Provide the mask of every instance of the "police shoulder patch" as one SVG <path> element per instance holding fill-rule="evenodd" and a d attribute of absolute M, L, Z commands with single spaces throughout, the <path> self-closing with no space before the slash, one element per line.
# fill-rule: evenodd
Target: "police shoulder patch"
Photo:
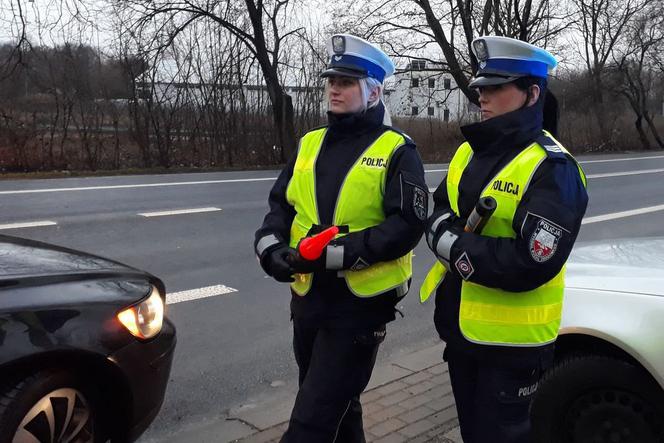
<path fill-rule="evenodd" d="M 544 218 L 540 218 L 535 229 L 530 238 L 529 246 L 530 254 L 533 260 L 539 263 L 546 262 L 554 256 L 559 242 L 563 234 L 564 229 Z"/>
<path fill-rule="evenodd" d="M 428 195 L 426 191 L 417 186 L 413 186 L 413 211 L 417 218 L 422 221 L 426 219 L 428 214 Z"/>

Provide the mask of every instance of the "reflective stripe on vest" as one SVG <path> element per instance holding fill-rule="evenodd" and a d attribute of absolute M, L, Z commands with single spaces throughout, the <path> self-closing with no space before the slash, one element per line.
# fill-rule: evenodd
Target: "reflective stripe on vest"
<path fill-rule="evenodd" d="M 565 267 L 548 282 L 534 290 L 516 293 L 488 287 L 462 280 L 459 319 L 460 329 L 465 338 L 473 342 L 492 345 L 527 346 L 537 346 L 554 341 L 558 334 L 562 312 Z M 547 157 L 546 151 L 537 143 L 533 143 L 519 154 L 498 173 L 481 193 L 481 197 L 491 196 L 496 199 L 497 208 L 482 231 L 482 235 L 493 237 L 516 238 L 512 225 L 516 210 L 538 167 Z M 459 215 L 458 201 L 461 176 L 472 158 L 472 149 L 467 142 L 458 149 L 449 166 L 446 186 L 451 208 Z M 420 296 L 424 299 L 441 284 L 446 270 L 438 261 L 426 277 Z M 577 163 L 582 181 L 586 183 L 585 176 Z M 565 154 L 570 155 L 559 143 L 555 142 Z"/>
<path fill-rule="evenodd" d="M 333 219 L 335 225 L 340 226 L 347 225 L 349 234 L 380 224 L 385 218 L 383 210 L 383 198 L 388 165 L 394 152 L 405 143 L 404 136 L 388 129 L 365 150 L 348 172 L 342 184 L 336 201 Z M 292 177 L 288 185 L 286 195 L 288 203 L 293 206 L 296 212 L 290 231 L 290 246 L 295 247 L 302 238 L 306 236 L 313 224 L 320 224 L 316 201 L 315 166 L 327 129 L 323 128 L 308 133 L 301 139 Z M 347 270 L 343 272 L 349 290 L 359 297 L 372 297 L 396 288 L 402 296 L 407 290 L 407 285 L 412 273 L 412 251 L 404 256 L 394 260 L 376 263 L 362 270 Z M 291 285 L 295 293 L 302 296 L 306 295 L 312 286 L 313 274 L 295 274 L 295 281 Z"/>

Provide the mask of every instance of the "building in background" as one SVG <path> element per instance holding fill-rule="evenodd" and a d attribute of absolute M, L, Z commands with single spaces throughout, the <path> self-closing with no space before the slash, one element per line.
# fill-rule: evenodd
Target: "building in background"
<path fill-rule="evenodd" d="M 424 60 L 412 60 L 405 69 L 396 70 L 394 77 L 387 81 L 385 92 L 385 101 L 392 116 L 401 117 L 424 118 L 433 118 L 446 122 L 473 119 L 477 118 L 477 107 L 471 103 L 460 90 L 443 64 L 429 62 Z"/>
<path fill-rule="evenodd" d="M 384 93 L 386 105 L 392 116 L 401 118 L 434 119 L 445 122 L 475 120 L 479 118 L 478 108 L 465 97 L 443 65 L 422 60 L 413 60 L 403 69 L 398 69 L 393 77 L 387 80 Z M 137 82 L 143 98 L 151 97 L 154 102 L 166 105 L 178 106 L 203 102 L 212 99 L 223 102 L 229 109 L 242 109 L 246 111 L 258 113 L 271 112 L 268 91 L 264 85 L 248 84 L 218 84 L 200 79 L 199 73 L 182 70 L 171 60 L 164 60 L 160 66 L 153 72 L 151 77 L 144 75 Z M 323 81 L 319 80 L 315 85 L 285 86 L 286 92 L 292 97 L 295 114 L 301 113 L 325 115 L 326 109 Z"/>

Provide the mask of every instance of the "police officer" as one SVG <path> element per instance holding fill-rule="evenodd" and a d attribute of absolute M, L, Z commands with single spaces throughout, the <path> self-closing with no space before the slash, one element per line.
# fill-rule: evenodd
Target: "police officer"
<path fill-rule="evenodd" d="M 384 340 L 387 323 L 395 319 L 395 304 L 408 292 L 412 271 L 412 250 L 420 239 L 426 222 L 428 191 L 425 184 L 423 166 L 414 144 L 406 135 L 391 127 L 388 113 L 382 101 L 383 80 L 394 73 L 394 64 L 383 51 L 363 39 L 343 34 L 333 36 L 327 47 L 331 61 L 321 76 L 327 79 L 326 92 L 329 108 L 327 125 L 310 131 L 301 138 L 298 151 L 280 174 L 269 196 L 270 209 L 255 237 L 255 251 L 265 272 L 281 282 L 291 282 L 291 314 L 294 332 L 294 352 L 299 371 L 299 389 L 288 428 L 281 442 L 364 442 L 360 396 L 370 379 L 379 345 Z M 331 225 L 339 226 L 340 235 L 328 245 L 320 259 L 312 261 L 301 260 L 295 249 L 302 238 L 318 233 Z"/>
<path fill-rule="evenodd" d="M 515 39 L 489 36 L 473 40 L 472 49 L 479 62 L 479 69 L 470 86 L 478 91 L 483 121 L 460 128 L 466 140 L 457 150 L 449 166 L 446 178 L 434 193 L 435 208 L 426 230 L 427 242 L 438 259 L 422 286 L 423 299 L 436 290 L 435 327 L 446 344 L 444 358 L 448 364 L 463 440 L 467 443 L 530 442 L 529 406 L 541 373 L 552 361 L 552 353 L 561 318 L 566 261 L 577 236 L 587 204 L 586 179 L 578 163 L 554 137 L 557 120 L 557 105 L 554 97 L 547 89 L 547 75 L 556 65 L 556 59 L 545 50 Z M 494 197 L 497 208 L 481 232 L 463 232 L 466 220 L 481 197 Z"/>

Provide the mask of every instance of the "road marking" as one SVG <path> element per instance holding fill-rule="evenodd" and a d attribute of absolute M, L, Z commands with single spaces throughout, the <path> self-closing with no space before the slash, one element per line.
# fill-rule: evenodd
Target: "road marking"
<path fill-rule="evenodd" d="M 278 177 L 265 177 L 261 178 L 234 179 L 220 180 L 197 181 L 177 182 L 166 182 L 141 184 L 114 185 L 79 187 L 29 189 L 0 191 L 0 195 L 9 195 L 62 192 L 100 190 L 129 189 L 159 187 L 177 186 L 200 185 L 228 183 L 256 182 L 265 181 L 275 181 Z M 619 159 L 591 160 L 579 162 L 582 164 L 638 160 L 664 158 L 664 156 L 648 156 L 646 157 L 639 157 Z M 613 173 L 614 175 L 606 175 L 598 174 L 594 176 L 588 176 L 592 178 L 607 177 L 625 175 L 631 175 L 645 173 L 641 171 L 634 171 L 623 173 Z M 435 169 L 425 170 L 425 173 L 445 172 L 449 169 L 446 168 L 442 169 Z M 659 170 L 651 170 L 647 173 L 662 172 Z"/>
<path fill-rule="evenodd" d="M 166 298 L 166 304 L 174 304 L 182 302 L 228 294 L 238 290 L 224 285 L 215 285 L 206 287 L 170 293 L 167 293 Z"/>
<path fill-rule="evenodd" d="M 139 216 L 148 217 L 154 217 L 174 215 L 201 213 L 219 211 L 223 210 L 221 208 L 211 207 L 206 207 L 202 208 L 198 208 L 175 210 L 162 211 L 154 212 L 142 213 L 138 213 Z"/>
<path fill-rule="evenodd" d="M 605 178 L 612 177 L 639 175 L 649 174 L 660 173 L 664 172 L 664 168 L 659 169 L 641 170 L 635 171 L 617 172 L 609 173 L 591 174 L 586 176 L 587 179 Z M 429 188 L 429 192 L 434 192 L 436 188 Z"/>
<path fill-rule="evenodd" d="M 664 154 L 659 156 L 647 156 L 643 157 L 623 158 L 613 159 L 595 160 L 580 161 L 581 164 L 598 163 L 610 162 L 629 161 L 638 160 L 651 159 L 655 159 L 664 158 Z"/>
<path fill-rule="evenodd" d="M 664 158 L 664 154 L 660 156 L 650 156 L 642 157 L 624 158 L 612 159 L 594 160 L 578 161 L 582 164 L 601 163 L 615 162 L 626 161 L 643 160 L 650 159 L 657 159 Z M 446 167 L 445 169 L 435 169 L 425 170 L 425 173 L 444 172 L 449 171 Z"/>
<path fill-rule="evenodd" d="M 587 175 L 587 178 L 600 178 L 613 177 L 624 176 L 637 175 L 648 174 L 659 173 L 664 172 L 664 168 L 660 169 L 654 169 L 646 170 L 630 171 L 613 173 L 609 173 L 593 174 Z"/>
<path fill-rule="evenodd" d="M 32 227 L 51 226 L 57 225 L 57 223 L 52 221 L 36 221 L 34 222 L 13 223 L 9 224 L 0 224 L 0 230 L 5 229 L 9 229 L 28 228 Z"/>
<path fill-rule="evenodd" d="M 656 212 L 660 211 L 664 211 L 664 205 L 658 205 L 656 206 L 648 207 L 625 211 L 590 217 L 587 217 L 582 220 L 582 224 L 589 224 L 633 216 Z"/>
<path fill-rule="evenodd" d="M 121 189 L 146 188 L 152 187 L 173 186 L 197 185 L 244 182 L 267 181 L 272 181 L 276 180 L 276 177 L 268 177 L 266 178 L 236 179 L 224 180 L 195 181 L 185 182 L 170 182 L 143 184 L 119 185 L 98 186 L 71 188 L 32 189 L 24 190 L 0 191 L 0 195 L 26 194 L 37 193 L 67 192 L 72 191 L 102 190 Z"/>

